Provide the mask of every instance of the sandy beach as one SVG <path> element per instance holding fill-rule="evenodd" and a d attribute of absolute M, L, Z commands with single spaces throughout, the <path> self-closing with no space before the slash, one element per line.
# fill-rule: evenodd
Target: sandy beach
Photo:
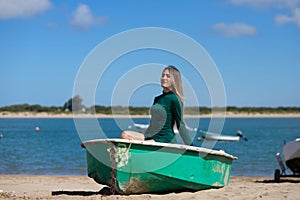
<path fill-rule="evenodd" d="M 90 178 L 86 176 L 58 176 L 24 175 L 0 175 L 0 199 L 105 199 L 109 200 L 120 199 L 134 200 L 143 199 L 167 199 L 171 200 L 204 199 L 239 199 L 270 199 L 274 200 L 291 199 L 300 199 L 300 178 L 282 178 L 279 183 L 274 183 L 273 178 L 271 177 L 231 177 L 230 183 L 229 185 L 219 189 L 213 189 L 194 192 L 183 192 L 163 194 L 151 194 L 129 195 L 114 195 L 110 194 L 109 190 L 106 186 L 97 184 Z"/>
<path fill-rule="evenodd" d="M 66 113 L 56 114 L 43 112 L 39 113 L 27 112 L 0 112 L 0 118 L 75 118 L 73 117 L 82 118 L 130 118 L 128 117 L 135 118 L 150 118 L 150 116 L 148 115 L 123 115 L 121 114 L 117 115 L 95 114 L 78 114 L 74 115 L 71 113 Z M 184 115 L 185 118 L 208 118 L 215 117 L 236 118 L 286 118 L 284 117 L 291 118 L 300 118 L 300 113 L 271 113 L 273 114 L 267 113 L 235 113 L 227 112 L 225 116 L 224 114 L 218 115 L 205 114 L 201 115 Z"/>

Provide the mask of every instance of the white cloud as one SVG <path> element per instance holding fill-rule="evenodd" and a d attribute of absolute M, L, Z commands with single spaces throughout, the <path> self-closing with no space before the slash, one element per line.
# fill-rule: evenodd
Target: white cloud
<path fill-rule="evenodd" d="M 228 0 L 228 2 L 234 5 L 241 6 L 247 6 L 257 8 L 271 8 L 279 10 L 286 10 L 292 14 L 289 15 L 277 14 L 275 17 L 275 22 L 278 24 L 294 23 L 299 29 L 300 27 L 300 0 Z"/>
<path fill-rule="evenodd" d="M 275 18 L 275 22 L 279 24 L 291 23 L 295 23 L 298 28 L 300 28 L 300 8 L 295 8 L 292 14 L 293 15 L 287 16 L 289 15 L 277 15 Z"/>
<path fill-rule="evenodd" d="M 97 17 L 93 15 L 90 9 L 87 5 L 83 4 L 79 4 L 77 8 L 73 13 L 72 18 L 70 21 L 70 24 L 76 28 L 78 30 L 84 31 L 88 30 L 90 26 L 95 25 L 100 25 L 105 23 L 106 19 L 106 17 Z"/>
<path fill-rule="evenodd" d="M 247 36 L 253 36 L 257 34 L 257 31 L 255 27 L 246 24 L 240 23 L 227 24 L 223 23 L 220 23 L 216 24 L 211 27 L 213 31 L 217 33 L 226 37 L 230 37 Z"/>
<path fill-rule="evenodd" d="M 299 4 L 300 6 L 300 0 L 229 0 L 229 3 L 240 6 L 247 6 L 259 8 L 267 8 L 271 7 L 281 9 L 287 9 L 285 8 L 291 9 L 297 7 Z"/>
<path fill-rule="evenodd" d="M 43 12 L 51 8 L 52 6 L 51 2 L 48 0 L 0 0 L 0 19 L 19 18 L 27 18 Z"/>

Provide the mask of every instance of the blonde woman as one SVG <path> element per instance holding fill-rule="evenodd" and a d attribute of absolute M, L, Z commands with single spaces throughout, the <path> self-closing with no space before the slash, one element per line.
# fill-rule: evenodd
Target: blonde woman
<path fill-rule="evenodd" d="M 150 125 L 146 130 L 144 135 L 138 132 L 130 131 L 123 131 L 120 138 L 125 139 L 144 140 L 151 141 L 169 143 L 175 143 L 175 134 L 173 128 L 175 123 L 183 140 L 185 144 L 190 145 L 192 144 L 191 138 L 189 136 L 188 131 L 183 121 L 183 108 L 184 100 L 182 86 L 181 75 L 179 71 L 176 67 L 172 66 L 168 66 L 163 70 L 162 75 L 160 80 L 163 90 L 163 94 L 156 97 L 150 111 L 151 116 Z"/>

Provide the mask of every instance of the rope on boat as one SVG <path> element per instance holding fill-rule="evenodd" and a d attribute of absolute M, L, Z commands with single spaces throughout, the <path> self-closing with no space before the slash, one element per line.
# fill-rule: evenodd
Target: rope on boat
<path fill-rule="evenodd" d="M 111 181 L 110 186 L 111 186 L 110 190 L 112 194 L 115 194 L 116 192 L 117 185 L 116 168 L 120 168 L 126 165 L 127 165 L 128 162 L 130 157 L 130 153 L 129 151 L 131 147 L 132 143 L 131 142 L 127 148 L 127 145 L 125 144 L 118 144 L 116 147 L 116 145 L 112 143 L 111 147 L 107 150 L 110 152 L 111 168 L 112 168 L 111 173 Z"/>
<path fill-rule="evenodd" d="M 110 152 L 111 170 L 111 174 L 110 189 L 111 194 L 115 194 L 116 192 L 117 183 L 116 176 L 116 163 L 114 157 L 116 150 L 116 148 L 114 144 L 112 143 L 111 147 L 107 150 Z"/>

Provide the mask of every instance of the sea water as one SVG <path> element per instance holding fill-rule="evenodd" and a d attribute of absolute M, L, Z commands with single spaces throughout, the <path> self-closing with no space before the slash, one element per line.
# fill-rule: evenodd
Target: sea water
<path fill-rule="evenodd" d="M 32 174 L 55 175 L 87 175 L 86 154 L 85 149 L 80 146 L 83 140 L 95 139 L 104 137 L 111 138 L 118 138 L 123 129 L 134 129 L 133 123 L 149 123 L 149 118 L 143 118 L 125 119 L 120 118 L 116 119 L 105 118 L 95 119 L 92 124 L 89 119 L 83 119 L 75 123 L 73 119 L 69 118 L 0 118 L 0 132 L 3 136 L 0 140 L 0 174 Z M 281 148 L 284 142 L 288 142 L 300 137 L 300 118 L 227 118 L 224 123 L 222 134 L 227 135 L 234 135 L 238 129 L 248 138 L 248 142 L 241 139 L 239 142 L 217 142 L 212 148 L 222 150 L 239 158 L 233 161 L 231 176 L 273 176 L 275 169 L 280 168 L 274 155 L 278 152 L 281 153 Z M 190 135 L 202 138 L 199 130 L 207 130 L 211 122 L 210 118 L 201 118 L 199 119 L 186 119 L 186 122 L 190 127 L 198 129 Z M 201 146 L 203 139 L 199 142 L 195 144 Z M 93 125 L 96 120 L 98 127 Z M 78 126 L 78 122 L 85 126 Z"/>

